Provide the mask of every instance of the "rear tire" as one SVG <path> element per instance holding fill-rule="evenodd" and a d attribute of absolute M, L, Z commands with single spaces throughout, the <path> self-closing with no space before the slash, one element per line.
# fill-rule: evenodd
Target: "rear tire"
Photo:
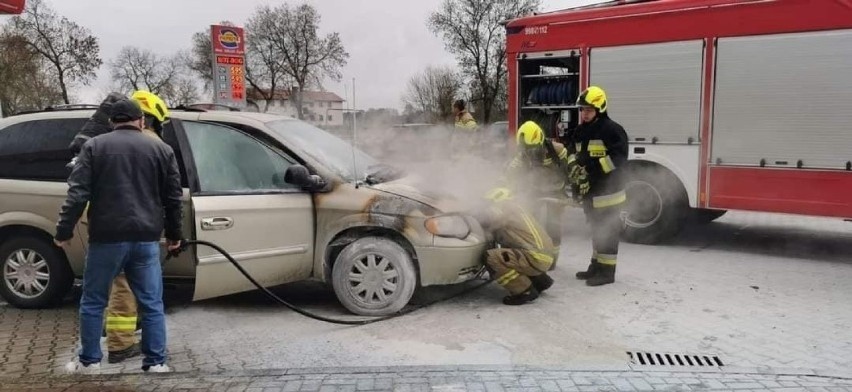
<path fill-rule="evenodd" d="M 681 228 L 689 211 L 687 194 L 683 186 L 675 176 L 663 168 L 650 166 L 634 166 L 629 169 L 628 179 L 626 184 L 627 200 L 625 228 L 623 238 L 629 242 L 644 244 L 654 244 L 670 238 L 677 234 Z"/>
<path fill-rule="evenodd" d="M 708 224 L 726 214 L 727 210 L 703 209 L 697 209 L 692 209 L 692 214 L 691 218 L 694 223 L 701 224 Z"/>
<path fill-rule="evenodd" d="M 19 308 L 34 309 L 48 308 L 59 304 L 68 293 L 73 283 L 73 274 L 61 250 L 45 240 L 37 237 L 26 236 L 12 238 L 0 245 L 0 295 L 12 305 Z"/>
<path fill-rule="evenodd" d="M 417 285 L 417 274 L 411 255 L 401 246 L 391 239 L 377 237 L 366 237 L 355 241 L 345 247 L 338 256 L 332 269 L 332 285 L 337 296 L 342 305 L 355 314 L 367 316 L 382 316 L 395 313 L 403 308 L 412 297 Z"/>

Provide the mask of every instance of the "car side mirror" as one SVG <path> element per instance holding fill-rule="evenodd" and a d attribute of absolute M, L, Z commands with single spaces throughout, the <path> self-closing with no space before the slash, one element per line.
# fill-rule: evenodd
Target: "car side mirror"
<path fill-rule="evenodd" d="M 307 168 L 301 165 L 293 165 L 288 167 L 284 175 L 284 182 L 295 185 L 307 190 L 314 191 L 322 189 L 326 186 L 326 181 L 321 177 L 317 175 L 311 175 Z"/>

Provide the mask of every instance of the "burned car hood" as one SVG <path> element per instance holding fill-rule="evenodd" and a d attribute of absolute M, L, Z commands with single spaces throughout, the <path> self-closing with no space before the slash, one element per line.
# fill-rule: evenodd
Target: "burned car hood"
<path fill-rule="evenodd" d="M 380 184 L 370 185 L 370 188 L 401 197 L 409 199 L 425 204 L 438 210 L 444 213 L 463 212 L 464 209 L 461 202 L 457 200 L 447 193 L 430 191 L 426 191 L 422 186 L 418 186 L 419 179 L 411 176 Z"/>

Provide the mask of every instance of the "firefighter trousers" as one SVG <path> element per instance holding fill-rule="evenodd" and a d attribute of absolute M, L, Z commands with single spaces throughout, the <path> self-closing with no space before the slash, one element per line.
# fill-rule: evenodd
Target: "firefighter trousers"
<path fill-rule="evenodd" d="M 508 290 L 511 295 L 517 295 L 523 293 L 531 288 L 532 282 L 528 277 L 533 276 L 537 276 L 547 272 L 553 262 L 553 257 L 540 253 L 538 258 L 524 250 L 507 248 L 496 248 L 486 251 L 486 264 L 493 273 L 498 283 Z"/>
<path fill-rule="evenodd" d="M 122 273 L 113 281 L 107 309 L 106 326 L 108 351 L 113 352 L 127 349 L 137 342 L 135 334 L 137 322 L 137 305 L 135 297 L 132 292 L 125 275 Z"/>
<path fill-rule="evenodd" d="M 587 208 L 586 213 L 592 229 L 592 237 L 593 257 L 599 264 L 615 266 L 617 262 L 620 236 L 624 228 L 624 222 L 622 216 L 622 204 L 618 205 L 600 208 Z"/>

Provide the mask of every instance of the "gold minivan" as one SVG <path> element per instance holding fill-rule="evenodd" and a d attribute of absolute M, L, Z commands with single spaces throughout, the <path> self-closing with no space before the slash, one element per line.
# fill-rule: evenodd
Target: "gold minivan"
<path fill-rule="evenodd" d="M 312 278 L 330 284 L 340 301 L 351 312 L 362 315 L 386 315 L 405 307 L 417 287 L 460 283 L 476 276 L 487 241 L 481 226 L 447 197 L 420 192 L 406 177 L 331 134 L 299 120 L 276 115 L 249 112 L 186 110 L 176 110 L 162 137 L 177 153 L 184 189 L 184 236 L 216 243 L 228 251 L 253 277 L 266 287 Z M 12 305 L 24 308 L 43 308 L 57 303 L 66 295 L 75 278 L 83 273 L 87 235 L 84 226 L 78 226 L 72 247 L 64 251 L 51 245 L 58 211 L 67 191 L 65 164 L 72 158 L 67 146 L 93 110 L 58 109 L 0 119 L 0 295 Z M 195 301 L 255 289 L 224 257 L 203 246 L 164 263 L 164 280 L 194 284 Z"/>

